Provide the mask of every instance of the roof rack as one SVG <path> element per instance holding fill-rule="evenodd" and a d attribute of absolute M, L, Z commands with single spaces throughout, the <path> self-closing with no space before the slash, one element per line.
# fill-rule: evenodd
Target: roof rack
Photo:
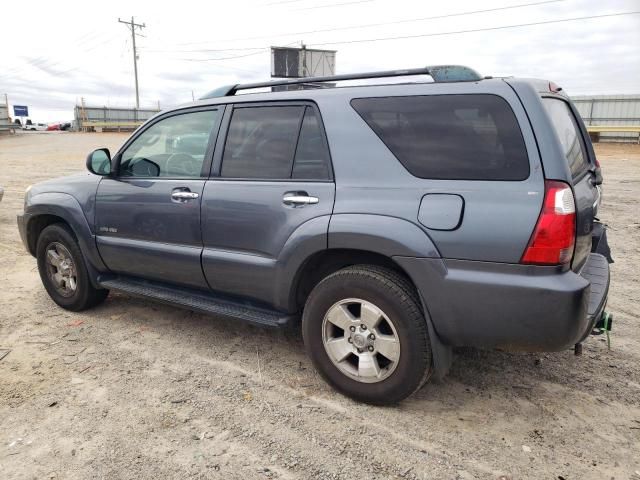
<path fill-rule="evenodd" d="M 229 85 L 221 87 L 211 91 L 200 98 L 201 100 L 234 95 L 240 90 L 244 90 L 269 87 L 311 83 L 334 82 L 339 81 L 420 75 L 430 75 L 436 83 L 451 82 L 478 81 L 484 78 L 474 70 L 468 67 L 459 65 L 438 65 L 420 68 L 400 70 L 392 70 L 316 77 L 309 77 L 242 84 Z"/>

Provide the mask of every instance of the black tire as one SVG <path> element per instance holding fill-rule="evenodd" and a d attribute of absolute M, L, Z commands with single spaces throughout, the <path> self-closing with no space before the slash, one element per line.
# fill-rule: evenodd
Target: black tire
<path fill-rule="evenodd" d="M 340 270 L 326 277 L 313 290 L 308 298 L 304 309 L 302 323 L 303 338 L 307 352 L 316 368 L 325 380 L 338 391 L 356 400 L 376 405 L 393 404 L 406 398 L 418 390 L 427 382 L 432 370 L 432 352 L 427 326 L 415 288 L 405 277 L 390 269 L 367 265 L 357 265 Z M 358 298 L 372 303 L 386 314 L 393 323 L 400 345 L 399 359 L 393 371 L 385 378 L 375 383 L 363 383 L 350 377 L 339 369 L 330 358 L 323 343 L 323 321 L 329 309 L 337 303 L 348 298 Z"/>
<path fill-rule="evenodd" d="M 66 224 L 58 223 L 50 225 L 43 229 L 38 238 L 36 249 L 38 268 L 42 282 L 47 292 L 54 302 L 63 308 L 73 311 L 81 311 L 102 303 L 110 292 L 105 289 L 97 289 L 91 284 L 83 255 L 72 232 Z M 59 293 L 53 281 L 48 274 L 46 257 L 48 248 L 55 242 L 63 245 L 71 255 L 75 269 L 76 288 L 74 292 L 67 297 Z"/>

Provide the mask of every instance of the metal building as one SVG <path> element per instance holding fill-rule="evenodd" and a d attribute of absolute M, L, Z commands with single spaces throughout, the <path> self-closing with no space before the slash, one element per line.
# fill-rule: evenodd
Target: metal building
<path fill-rule="evenodd" d="M 157 109 L 145 109 L 102 107 L 76 105 L 74 111 L 75 124 L 77 129 L 81 131 L 132 131 L 161 110 Z"/>
<path fill-rule="evenodd" d="M 640 95 L 609 95 L 575 96 L 571 97 L 592 136 L 596 140 L 614 142 L 638 142 L 640 129 Z"/>
<path fill-rule="evenodd" d="M 1 96 L 0 99 L 0 115 L 0 132 L 9 132 L 11 127 L 10 124 L 11 121 L 9 115 L 9 108 L 8 103 L 5 96 Z"/>

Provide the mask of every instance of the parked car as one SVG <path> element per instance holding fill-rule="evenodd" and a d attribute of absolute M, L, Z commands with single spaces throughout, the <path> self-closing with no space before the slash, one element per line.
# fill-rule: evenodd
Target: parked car
<path fill-rule="evenodd" d="M 57 123 L 53 124 L 49 124 L 46 129 L 46 131 L 57 131 L 61 130 L 61 124 Z"/>
<path fill-rule="evenodd" d="M 606 229 L 596 221 L 602 178 L 586 129 L 568 96 L 549 81 L 509 78 L 484 78 L 466 67 L 447 66 L 394 72 L 382 72 L 223 87 L 190 104 L 160 113 L 141 126 L 112 158 L 108 149 L 97 149 L 86 158 L 89 173 L 38 183 L 27 192 L 24 213 L 17 218 L 25 248 L 36 258 L 43 285 L 55 303 L 74 312 L 96 306 L 114 289 L 211 314 L 277 328 L 301 327 L 307 353 L 322 376 L 337 390 L 357 400 L 377 404 L 396 403 L 416 391 L 432 376 L 441 377 L 449 370 L 452 346 L 555 352 L 581 343 L 602 319 L 610 284 L 607 258 L 594 249 L 606 249 Z M 234 95 L 238 91 L 279 85 L 430 73 L 433 82 L 361 86 Z"/>
<path fill-rule="evenodd" d="M 46 131 L 48 127 L 48 125 L 44 123 L 26 123 L 22 128 L 23 130 L 40 131 Z"/>

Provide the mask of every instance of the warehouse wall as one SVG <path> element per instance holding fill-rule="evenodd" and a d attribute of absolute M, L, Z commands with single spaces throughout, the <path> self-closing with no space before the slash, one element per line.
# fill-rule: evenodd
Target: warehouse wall
<path fill-rule="evenodd" d="M 78 130 L 88 126 L 94 129 L 93 122 L 98 122 L 99 128 L 105 130 L 133 130 L 160 111 L 156 109 L 115 108 L 107 107 L 76 106 L 74 110 L 74 117 Z M 107 123 L 107 126 L 102 125 Z"/>
<path fill-rule="evenodd" d="M 640 125 L 640 95 L 599 95 L 595 96 L 579 96 L 571 97 L 586 125 Z M 600 141 L 611 141 L 638 142 L 638 133 L 610 132 L 611 133 L 600 133 Z"/>
<path fill-rule="evenodd" d="M 4 95 L 0 101 L 0 114 L 0 125 L 5 125 L 10 123 L 10 121 L 8 111 L 8 105 L 5 105 L 4 100 Z M 6 128 L 0 127 L 0 131 L 10 131 Z"/>

